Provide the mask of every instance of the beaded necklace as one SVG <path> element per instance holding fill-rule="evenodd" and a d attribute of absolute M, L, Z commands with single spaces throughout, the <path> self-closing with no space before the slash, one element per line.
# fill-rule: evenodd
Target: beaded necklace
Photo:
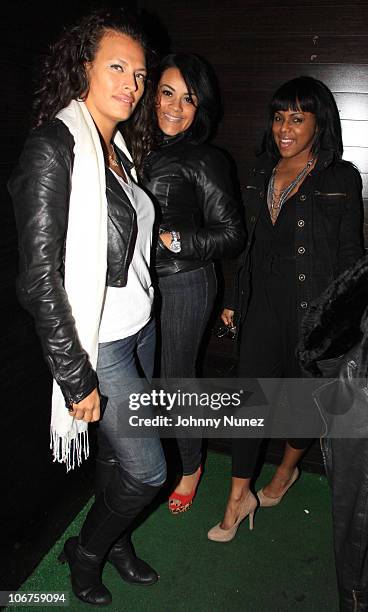
<path fill-rule="evenodd" d="M 274 224 L 283 205 L 290 194 L 301 181 L 302 181 L 309 171 L 315 160 L 312 158 L 307 163 L 293 181 L 283 189 L 279 190 L 275 189 L 275 176 L 279 166 L 279 161 L 273 170 L 268 186 L 267 195 L 267 202 L 270 213 L 271 219 Z"/>

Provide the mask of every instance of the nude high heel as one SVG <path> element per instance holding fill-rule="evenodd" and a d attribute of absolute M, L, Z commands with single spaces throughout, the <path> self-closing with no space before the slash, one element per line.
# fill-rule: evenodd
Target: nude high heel
<path fill-rule="evenodd" d="M 298 467 L 296 467 L 291 477 L 289 482 L 284 489 L 281 495 L 275 498 L 270 497 L 266 496 L 263 492 L 263 488 L 258 491 L 257 494 L 260 503 L 260 507 L 272 507 L 278 505 L 286 493 L 289 489 L 296 481 L 299 477 L 300 473 Z"/>
<path fill-rule="evenodd" d="M 223 529 L 220 527 L 221 523 L 219 523 L 209 530 L 207 536 L 209 540 L 219 542 L 229 542 L 234 538 L 241 523 L 249 515 L 249 529 L 253 531 L 254 521 L 254 515 L 258 505 L 258 500 L 250 490 L 247 496 L 241 505 L 239 517 L 231 528 L 227 529 Z"/>

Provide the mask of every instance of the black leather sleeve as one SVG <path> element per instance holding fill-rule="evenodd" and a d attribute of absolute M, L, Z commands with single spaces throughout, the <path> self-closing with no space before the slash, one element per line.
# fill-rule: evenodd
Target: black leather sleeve
<path fill-rule="evenodd" d="M 41 341 L 44 355 L 54 378 L 60 386 L 65 398 L 66 405 L 79 402 L 97 386 L 97 378 L 86 353 L 80 344 L 70 306 L 63 282 L 63 269 L 64 248 L 68 219 L 68 213 L 73 157 L 73 140 L 68 130 L 63 125 L 55 127 L 54 123 L 48 127 L 35 132 L 30 136 L 26 143 L 18 164 L 9 182 L 9 190 L 13 199 L 19 242 L 19 275 L 17 281 L 17 291 L 20 304 L 34 316 L 37 333 Z"/>
<path fill-rule="evenodd" d="M 233 187 L 228 163 L 225 157 L 218 151 L 212 147 L 206 147 L 204 154 L 198 159 L 193 158 L 185 169 L 194 186 L 198 205 L 202 214 L 203 226 L 194 232 L 182 228 L 176 223 L 174 229 L 180 232 L 181 240 L 181 253 L 174 255 L 178 259 L 196 259 L 207 261 L 214 259 L 233 257 L 244 248 L 245 236 L 245 231 L 238 204 L 233 196 Z"/>

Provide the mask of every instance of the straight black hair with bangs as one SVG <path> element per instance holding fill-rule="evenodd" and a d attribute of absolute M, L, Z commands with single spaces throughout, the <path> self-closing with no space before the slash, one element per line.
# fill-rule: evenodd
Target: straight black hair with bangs
<path fill-rule="evenodd" d="M 268 108 L 268 126 L 263 139 L 262 151 L 274 158 L 279 158 L 280 154 L 275 143 L 272 132 L 274 116 L 277 111 L 297 110 L 313 113 L 316 118 L 317 128 L 312 150 L 313 155 L 317 155 L 321 149 L 332 151 L 339 160 L 343 153 L 343 147 L 340 118 L 336 103 L 332 93 L 324 83 L 312 77 L 306 76 L 301 76 L 283 84 L 273 95 Z"/>
<path fill-rule="evenodd" d="M 198 101 L 196 105 L 197 109 L 192 126 L 189 129 L 190 141 L 194 144 L 201 144 L 208 140 L 212 134 L 221 114 L 220 92 L 217 79 L 211 65 L 203 58 L 195 54 L 177 53 L 173 53 L 166 56 L 160 61 L 158 79 L 159 80 L 164 71 L 170 68 L 177 68 L 180 72 L 186 84 L 189 94 L 194 94 Z"/>

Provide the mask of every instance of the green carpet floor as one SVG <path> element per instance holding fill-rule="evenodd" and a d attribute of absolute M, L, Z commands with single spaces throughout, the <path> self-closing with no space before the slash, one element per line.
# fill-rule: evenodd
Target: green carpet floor
<path fill-rule="evenodd" d="M 129 585 L 121 581 L 113 567 L 107 565 L 104 571 L 104 581 L 113 594 L 114 602 L 107 610 L 114 612 L 231 612 L 337 611 L 338 607 L 331 535 L 330 495 L 325 477 L 304 473 L 279 506 L 259 510 L 256 515 L 254 532 L 249 532 L 247 521 L 242 524 L 235 539 L 229 543 L 223 544 L 207 541 L 206 531 L 221 518 L 229 486 L 230 457 L 210 452 L 206 465 L 206 470 L 193 507 L 188 513 L 172 517 L 163 504 L 134 534 L 135 546 L 140 555 L 154 566 L 161 576 L 159 583 L 145 588 Z M 85 507 L 65 533 L 61 541 L 57 542 L 32 575 L 22 587 L 20 591 L 68 591 L 70 595 L 69 610 L 91 610 L 93 607 L 80 603 L 71 592 L 67 565 L 59 565 L 56 559 L 64 539 L 77 533 L 88 507 Z M 270 477 L 273 467 L 266 465 L 256 486 L 261 486 Z M 22 607 L 14 609 L 35 611 L 35 607 Z"/>

